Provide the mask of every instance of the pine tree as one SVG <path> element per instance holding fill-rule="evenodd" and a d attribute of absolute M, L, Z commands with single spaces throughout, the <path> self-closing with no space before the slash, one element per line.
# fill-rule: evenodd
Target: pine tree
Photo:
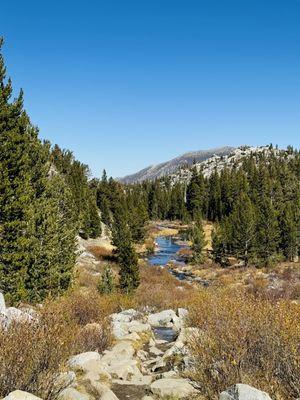
<path fill-rule="evenodd" d="M 43 191 L 43 182 L 41 177 L 44 171 L 41 161 L 43 157 L 37 131 L 30 123 L 29 119 L 23 108 L 23 95 L 22 90 L 17 99 L 10 103 L 12 89 L 11 80 L 6 81 L 6 72 L 2 55 L 0 53 L 0 233 L 0 273 L 1 277 L 0 290 L 4 292 L 9 301 L 14 302 L 27 299 L 26 281 L 28 270 L 34 263 L 35 248 L 34 231 L 35 227 L 34 220 L 34 205 L 37 192 Z M 0 38 L 0 51 L 3 42 Z"/>
<path fill-rule="evenodd" d="M 192 176 L 187 188 L 186 194 L 186 198 L 187 208 L 191 215 L 194 220 L 203 216 L 203 212 L 205 201 L 205 188 L 204 179 L 202 173 L 198 173 L 196 167 L 193 168 Z"/>
<path fill-rule="evenodd" d="M 263 196 L 259 204 L 259 211 L 257 229 L 257 241 L 256 245 L 258 257 L 259 257 L 263 264 L 267 266 L 271 264 L 277 252 L 280 237 L 280 233 L 278 223 L 276 211 L 269 196 Z"/>
<path fill-rule="evenodd" d="M 78 230 L 78 226 L 75 220 L 76 216 L 74 212 L 71 192 L 64 180 L 59 174 L 56 175 L 47 179 L 45 189 L 42 196 L 35 203 L 35 233 L 34 238 L 36 243 L 34 257 L 34 263 L 28 270 L 26 281 L 26 286 L 28 294 L 28 299 L 32 302 L 40 302 L 48 296 L 56 296 L 63 293 L 70 286 L 75 258 L 76 243 L 75 236 Z"/>
<path fill-rule="evenodd" d="M 227 263 L 226 258 L 227 260 L 226 239 L 222 231 L 222 227 L 218 226 L 216 227 L 215 227 L 212 233 L 212 252 L 213 260 L 217 263 L 223 265 L 224 267 Z"/>
<path fill-rule="evenodd" d="M 104 269 L 102 273 L 98 288 L 99 292 L 102 294 L 108 294 L 112 293 L 115 289 L 115 285 L 114 278 L 112 271 L 109 265 L 105 265 Z"/>
<path fill-rule="evenodd" d="M 255 209 L 251 202 L 249 196 L 245 193 L 241 193 L 238 197 L 234 205 L 233 211 L 229 218 L 229 223 L 232 227 L 232 233 L 231 242 L 233 251 L 237 258 L 244 260 L 246 266 L 248 264 L 249 260 L 253 254 L 255 246 L 256 232 L 256 222 Z"/>
<path fill-rule="evenodd" d="M 113 233 L 113 243 L 116 247 L 116 251 L 119 265 L 120 265 L 120 280 L 119 282 L 121 290 L 126 293 L 131 293 L 139 286 L 140 282 L 138 259 L 135 251 L 133 246 L 130 231 L 126 219 L 124 211 L 120 204 L 116 208 L 114 216 Z"/>
<path fill-rule="evenodd" d="M 207 243 L 205 239 L 205 235 L 203 229 L 202 221 L 199 218 L 195 223 L 192 228 L 192 247 L 193 253 L 192 262 L 197 263 L 201 263 L 205 260 L 204 253 L 204 249 Z"/>
<path fill-rule="evenodd" d="M 54 173 L 49 174 L 50 165 L 49 160 L 49 143 L 42 144 L 38 137 L 38 131 L 30 122 L 29 118 L 23 108 L 23 96 L 22 91 L 17 99 L 11 102 L 12 88 L 10 80 L 6 81 L 5 77 L 6 73 L 2 56 L 0 54 L 0 277 L 0 290 L 4 292 L 8 302 L 15 303 L 22 301 L 39 301 L 44 299 L 47 295 L 60 293 L 69 286 L 71 274 L 75 259 L 75 242 L 76 226 L 72 216 L 73 204 L 70 200 L 68 189 L 64 181 Z"/>
<path fill-rule="evenodd" d="M 297 223 L 297 219 L 296 214 L 293 208 L 293 203 L 289 202 L 284 205 L 283 212 L 281 216 L 281 222 L 280 220 L 281 230 L 281 239 L 280 246 L 286 259 L 290 261 L 297 259 L 299 248 L 299 226 Z"/>

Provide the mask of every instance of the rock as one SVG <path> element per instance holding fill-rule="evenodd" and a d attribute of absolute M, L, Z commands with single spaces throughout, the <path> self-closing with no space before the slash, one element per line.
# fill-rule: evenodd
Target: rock
<path fill-rule="evenodd" d="M 3 400 L 41 400 L 40 398 L 32 394 L 20 390 L 16 390 L 7 395 Z"/>
<path fill-rule="evenodd" d="M 134 377 L 130 380 L 121 380 L 117 379 L 113 380 L 114 385 L 115 384 L 127 386 L 127 385 L 136 386 L 148 386 L 153 382 L 154 378 L 152 375 L 142 375 L 138 377 Z"/>
<path fill-rule="evenodd" d="M 164 311 L 157 313 L 148 315 L 148 323 L 153 327 L 163 326 L 168 327 L 172 327 L 175 319 L 175 322 L 178 318 L 176 314 L 173 310 L 164 310 Z"/>
<path fill-rule="evenodd" d="M 183 308 L 178 308 L 178 309 L 177 313 L 179 318 L 181 319 L 185 319 L 187 318 L 189 313 L 187 309 Z"/>
<path fill-rule="evenodd" d="M 132 380 L 134 378 L 138 377 L 142 377 L 142 374 L 138 367 L 138 363 L 137 360 L 130 360 L 124 359 L 126 360 L 117 360 L 108 365 L 108 371 L 114 379 L 128 380 Z"/>
<path fill-rule="evenodd" d="M 157 395 L 160 397 L 169 396 L 173 396 L 177 398 L 184 398 L 195 394 L 198 392 L 194 388 L 187 380 L 179 378 L 180 379 L 162 379 L 158 380 L 151 384 L 150 388 L 153 394 Z"/>
<path fill-rule="evenodd" d="M 77 355 L 73 357 L 68 361 L 68 365 L 73 371 L 77 372 L 84 373 L 86 379 L 90 379 L 92 381 L 110 381 L 111 377 L 107 369 L 107 366 L 105 362 L 102 362 L 101 356 L 96 352 L 88 352 Z"/>
<path fill-rule="evenodd" d="M 166 379 L 178 377 L 178 374 L 173 370 L 166 372 L 161 375 L 163 379 L 164 378 L 168 378 Z"/>
<path fill-rule="evenodd" d="M 104 392 L 100 398 L 100 400 L 118 400 L 118 398 L 114 393 L 112 390 L 108 390 Z"/>
<path fill-rule="evenodd" d="M 149 348 L 149 352 L 154 355 L 157 356 L 163 355 L 164 354 L 161 350 L 154 346 L 153 346 Z"/>
<path fill-rule="evenodd" d="M 92 400 L 91 396 L 85 393 L 82 393 L 75 389 L 76 388 L 69 387 L 61 392 L 58 397 L 59 400 Z M 8 399 L 11 400 L 15 400 L 13 399 Z"/>
<path fill-rule="evenodd" d="M 76 380 L 76 376 L 75 372 L 71 371 L 67 371 L 69 372 L 66 372 L 59 374 L 55 380 L 54 384 L 57 389 L 61 391 L 69 386 Z"/>
<path fill-rule="evenodd" d="M 115 345 L 111 350 L 106 350 L 101 358 L 101 362 L 109 363 L 113 361 L 128 359 L 132 359 L 134 355 L 135 351 L 131 343 L 127 341 L 121 341 Z"/>
<path fill-rule="evenodd" d="M 129 334 L 138 333 L 149 332 L 151 331 L 151 327 L 149 324 L 145 324 L 139 321 L 132 321 L 126 322 L 115 320 L 113 320 L 113 333 L 116 338 L 122 340 L 120 339 L 125 339 L 127 338 Z"/>
<path fill-rule="evenodd" d="M 144 400 L 153 400 L 155 399 L 151 396 L 145 396 L 141 399 Z"/>
<path fill-rule="evenodd" d="M 7 323 L 9 325 L 14 322 L 19 322 L 23 323 L 28 322 L 33 322 L 34 320 L 34 318 L 28 313 L 14 307 L 10 307 L 6 309 Z"/>
<path fill-rule="evenodd" d="M 0 294 L 0 314 L 6 315 L 6 308 L 4 296 L 1 291 Z"/>
<path fill-rule="evenodd" d="M 271 399 L 268 394 L 248 385 L 244 384 L 236 384 L 220 394 L 219 399 L 220 400 L 271 400 Z"/>
<path fill-rule="evenodd" d="M 112 314 L 111 317 L 112 321 L 115 322 L 115 321 L 122 322 L 130 322 L 135 318 L 138 316 L 138 311 L 137 311 L 133 309 L 127 309 L 129 310 L 125 310 L 119 313 Z"/>
<path fill-rule="evenodd" d="M 139 341 L 141 339 L 139 335 L 135 332 L 128 334 L 120 338 L 123 340 L 128 341 L 134 341 L 132 342 Z"/>
<path fill-rule="evenodd" d="M 147 352 L 143 350 L 139 350 L 137 353 L 137 357 L 142 361 L 146 361 L 148 357 L 148 353 Z"/>
<path fill-rule="evenodd" d="M 68 364 L 69 367 L 76 371 L 83 371 L 87 369 L 87 364 L 93 361 L 98 361 L 102 360 L 98 352 L 85 352 L 87 353 L 82 353 L 75 356 L 69 359 Z"/>

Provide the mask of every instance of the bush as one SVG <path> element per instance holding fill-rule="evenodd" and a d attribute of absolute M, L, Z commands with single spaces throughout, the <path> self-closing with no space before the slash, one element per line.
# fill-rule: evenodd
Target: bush
<path fill-rule="evenodd" d="M 10 326 L 8 331 L 0 330 L 0 398 L 6 396 L 9 392 L 18 389 L 32 393 L 46 400 L 56 397 L 56 389 L 54 384 L 57 374 L 62 371 L 66 362 L 72 355 L 87 351 L 102 351 L 111 344 L 110 322 L 107 316 L 116 310 L 119 304 L 115 299 L 100 295 L 96 292 L 76 293 L 71 292 L 67 295 L 56 300 L 46 302 L 39 313 L 39 322 L 34 324 L 26 323 L 16 323 Z"/>
<path fill-rule="evenodd" d="M 201 291 L 191 308 L 191 324 L 200 329 L 199 334 L 190 339 L 190 347 L 195 359 L 195 370 L 192 374 L 192 378 L 198 382 L 204 395 L 214 399 L 224 389 L 238 382 L 250 384 L 268 392 L 275 399 L 293 399 L 300 396 L 300 357 L 299 353 L 300 333 L 300 310 L 299 305 L 284 301 L 273 303 L 247 294 L 241 290 L 220 289 Z"/>

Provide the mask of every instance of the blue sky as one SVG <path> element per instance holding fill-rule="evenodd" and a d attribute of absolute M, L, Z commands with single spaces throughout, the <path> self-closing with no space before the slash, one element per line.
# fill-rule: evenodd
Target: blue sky
<path fill-rule="evenodd" d="M 112 176 L 122 176 L 154 163 L 161 162 L 187 151 L 230 145 L 275 143 L 282 147 L 290 144 L 300 148 L 300 1 L 252 0 L 217 0 L 213 1 L 191 0 L 91 0 L 79 1 L 1 0 L 0 34 L 5 37 L 4 57 L 15 89 L 23 88 L 25 92 L 25 105 L 34 124 L 40 127 L 41 136 L 72 150 L 81 161 L 89 164 L 94 175 L 98 176 L 105 167 Z"/>

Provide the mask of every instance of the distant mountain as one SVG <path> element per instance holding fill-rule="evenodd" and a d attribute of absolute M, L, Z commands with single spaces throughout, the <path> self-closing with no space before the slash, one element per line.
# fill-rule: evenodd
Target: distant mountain
<path fill-rule="evenodd" d="M 275 156 L 278 157 L 293 157 L 287 149 L 282 149 L 274 148 L 268 145 L 269 146 L 243 146 L 236 148 L 227 148 L 231 150 L 226 154 L 215 154 L 202 161 L 196 162 L 195 167 L 203 173 L 204 177 L 209 177 L 214 171 L 221 172 L 224 168 L 231 169 L 232 167 L 239 168 L 247 157 L 251 156 L 258 161 L 263 153 L 267 157 Z M 179 166 L 173 173 L 168 174 L 172 184 L 179 182 L 189 182 L 192 175 L 192 168 L 190 167 Z"/>
<path fill-rule="evenodd" d="M 218 157 L 226 156 L 233 152 L 236 148 L 227 146 L 223 147 L 186 153 L 171 160 L 157 165 L 153 165 L 146 168 L 134 174 L 126 176 L 123 178 L 119 178 L 119 181 L 125 183 L 135 183 L 142 182 L 146 180 L 153 180 L 175 173 L 179 168 L 184 167 L 182 168 L 191 166 L 194 162 L 201 163 L 209 159 L 214 156 L 220 156 Z"/>

